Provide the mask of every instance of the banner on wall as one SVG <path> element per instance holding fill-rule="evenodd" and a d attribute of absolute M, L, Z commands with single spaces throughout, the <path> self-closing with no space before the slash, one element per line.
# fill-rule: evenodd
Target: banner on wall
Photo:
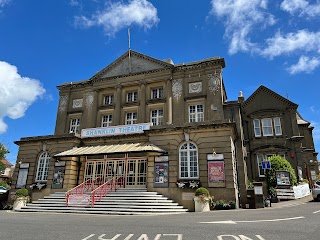
<path fill-rule="evenodd" d="M 155 178 L 154 186 L 157 187 L 168 187 L 169 185 L 168 172 L 169 174 L 169 166 L 168 162 L 155 162 L 155 170 L 154 174 Z"/>
<path fill-rule="evenodd" d="M 225 174 L 224 161 L 208 161 L 208 181 L 209 187 L 224 187 L 225 185 Z"/>

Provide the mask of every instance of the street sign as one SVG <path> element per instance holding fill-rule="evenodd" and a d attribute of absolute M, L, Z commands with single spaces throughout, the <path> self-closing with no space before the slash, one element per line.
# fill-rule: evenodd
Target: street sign
<path fill-rule="evenodd" d="M 262 161 L 262 169 L 271 169 L 271 165 L 270 161 Z"/>

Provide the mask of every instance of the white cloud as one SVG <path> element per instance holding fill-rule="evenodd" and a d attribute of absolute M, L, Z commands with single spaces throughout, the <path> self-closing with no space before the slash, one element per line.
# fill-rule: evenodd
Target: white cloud
<path fill-rule="evenodd" d="M 3 7 L 7 5 L 7 3 L 8 5 L 11 0 L 0 0 L 0 7 Z"/>
<path fill-rule="evenodd" d="M 249 34 L 254 30 L 254 26 L 261 28 L 272 25 L 276 22 L 274 16 L 266 12 L 267 6 L 267 0 L 212 0 L 211 2 L 212 8 L 210 13 L 220 18 L 225 20 L 224 23 L 226 28 L 225 33 L 225 37 L 230 40 L 229 53 L 234 54 L 240 51 L 253 51 L 256 45 L 250 41 Z"/>
<path fill-rule="evenodd" d="M 313 133 L 313 137 L 315 144 L 318 145 L 320 140 L 320 126 L 319 122 L 313 121 L 311 121 L 311 126 L 315 127 L 314 128 L 312 132 Z M 318 144 L 316 144 L 317 141 Z"/>
<path fill-rule="evenodd" d="M 320 15 L 320 2 L 318 2 L 314 4 L 310 4 L 308 1 L 304 0 L 285 0 L 281 3 L 280 8 L 283 10 L 288 12 L 292 15 L 297 14 L 301 16 L 304 16 L 315 17 L 319 15 Z"/>
<path fill-rule="evenodd" d="M 288 33 L 287 35 L 283 35 L 279 32 L 273 37 L 266 40 L 267 46 L 265 49 L 261 50 L 261 55 L 272 58 L 284 54 L 288 54 L 294 52 L 298 50 L 307 51 L 311 51 L 320 53 L 320 32 L 310 32 L 307 30 L 299 30 L 298 32 L 292 33 Z"/>
<path fill-rule="evenodd" d="M 309 108 L 312 113 L 318 113 L 316 114 L 320 113 L 320 109 L 319 111 L 315 106 L 312 106 Z"/>
<path fill-rule="evenodd" d="M 104 10 L 97 12 L 93 16 L 89 18 L 85 16 L 77 16 L 75 19 L 75 24 L 83 27 L 87 28 L 95 26 L 103 26 L 105 33 L 109 36 L 113 36 L 116 32 L 133 24 L 135 24 L 146 29 L 148 29 L 152 27 L 158 23 L 159 19 L 157 15 L 157 10 L 151 3 L 146 0 L 130 0 L 128 4 L 121 2 L 111 2 Z"/>
<path fill-rule="evenodd" d="M 0 134 L 6 132 L 7 126 L 4 121 L 4 117 L 8 117 L 12 119 L 22 118 L 28 108 L 36 99 L 44 94 L 45 90 L 37 79 L 33 79 L 19 75 L 16 67 L 4 61 L 0 61 Z"/>
<path fill-rule="evenodd" d="M 317 68 L 320 64 L 320 59 L 315 57 L 311 58 L 306 56 L 301 56 L 299 59 L 298 63 L 295 64 L 291 66 L 286 70 L 288 70 L 290 74 L 294 74 L 302 72 L 310 73 Z"/>

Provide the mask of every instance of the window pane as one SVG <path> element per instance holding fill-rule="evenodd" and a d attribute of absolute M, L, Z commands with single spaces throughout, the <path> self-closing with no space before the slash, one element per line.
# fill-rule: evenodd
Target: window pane
<path fill-rule="evenodd" d="M 273 136 L 272 121 L 272 119 L 268 118 L 264 119 L 261 120 L 262 126 L 263 135 L 266 136 Z"/>
<path fill-rule="evenodd" d="M 278 117 L 277 117 L 273 119 L 274 121 L 274 125 L 275 135 L 280 136 L 278 135 L 282 135 L 282 131 L 280 118 Z"/>
<path fill-rule="evenodd" d="M 180 177 L 183 178 L 198 178 L 198 155 L 196 146 L 192 143 L 184 143 L 180 148 Z"/>
<path fill-rule="evenodd" d="M 261 137 L 260 121 L 259 119 L 255 119 L 253 120 L 254 126 L 254 131 L 255 137 Z"/>
<path fill-rule="evenodd" d="M 50 153 L 44 152 L 39 156 L 37 172 L 36 177 L 36 181 L 47 181 L 48 177 L 49 168 L 50 158 L 51 158 L 49 154 Z"/>

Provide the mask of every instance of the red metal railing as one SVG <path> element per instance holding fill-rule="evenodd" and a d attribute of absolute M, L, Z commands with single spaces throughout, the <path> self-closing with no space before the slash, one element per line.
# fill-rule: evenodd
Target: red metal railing
<path fill-rule="evenodd" d="M 90 193 L 95 189 L 102 184 L 102 182 L 101 178 L 94 179 L 96 180 L 89 179 L 86 181 L 77 186 L 70 190 L 66 193 L 66 204 L 67 206 L 72 205 L 88 205 L 90 200 Z"/>
<path fill-rule="evenodd" d="M 119 188 L 123 186 L 124 186 L 124 179 L 122 176 L 117 179 L 113 178 L 103 184 L 91 192 L 91 207 L 93 207 L 96 201 L 99 201 L 104 197 L 111 191 L 115 191 Z"/>

